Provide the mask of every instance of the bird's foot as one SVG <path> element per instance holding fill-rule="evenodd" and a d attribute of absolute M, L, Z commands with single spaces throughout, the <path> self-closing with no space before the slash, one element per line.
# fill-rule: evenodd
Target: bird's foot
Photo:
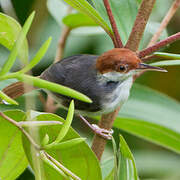
<path fill-rule="evenodd" d="M 112 129 L 110 130 L 104 129 L 99 127 L 99 126 L 95 124 L 91 124 L 81 115 L 79 115 L 80 119 L 84 121 L 86 125 L 88 125 L 90 129 L 92 129 L 94 133 L 104 138 L 110 140 L 108 139 L 112 139 L 113 130 Z"/>
<path fill-rule="evenodd" d="M 113 130 L 112 129 L 110 130 L 106 130 L 108 129 L 101 128 L 97 125 L 96 124 L 92 124 L 92 130 L 98 135 L 104 138 L 109 140 L 112 139 Z"/>

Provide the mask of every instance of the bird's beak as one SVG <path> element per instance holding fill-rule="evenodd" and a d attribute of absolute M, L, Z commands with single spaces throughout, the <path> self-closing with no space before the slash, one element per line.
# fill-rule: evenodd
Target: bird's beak
<path fill-rule="evenodd" d="M 162 68 L 153 66 L 147 64 L 141 63 L 139 63 L 139 67 L 138 65 L 137 70 L 144 70 L 157 71 L 164 72 L 168 72 L 168 71 Z"/>

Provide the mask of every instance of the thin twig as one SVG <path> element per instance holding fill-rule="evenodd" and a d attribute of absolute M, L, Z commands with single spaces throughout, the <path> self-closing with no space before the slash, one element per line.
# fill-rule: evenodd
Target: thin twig
<path fill-rule="evenodd" d="M 17 123 L 19 122 L 17 122 L 6 115 L 2 112 L 0 112 L 0 116 L 2 117 L 15 126 L 23 133 L 34 147 L 38 150 L 40 150 L 41 149 L 39 145 L 37 145 L 30 135 Z"/>
<path fill-rule="evenodd" d="M 152 46 L 145 49 L 139 52 L 138 55 L 139 58 L 142 58 L 148 55 L 149 55 L 163 47 L 176 41 L 180 39 L 180 32 L 179 32 L 175 34 L 171 36 L 170 36 L 164 40 L 161 41 Z"/>
<path fill-rule="evenodd" d="M 156 1 L 157 0 L 143 0 L 140 7 L 134 24 L 130 35 L 127 44 L 126 43 L 125 47 L 133 51 L 137 51 L 141 40 L 146 26 L 147 22 L 152 11 L 152 9 Z"/>
<path fill-rule="evenodd" d="M 114 34 L 115 38 L 114 46 L 117 48 L 122 48 L 123 46 L 123 44 L 119 33 L 118 30 L 113 14 L 109 3 L 109 0 L 103 0 L 104 4 L 105 7 L 110 21 Z"/>
<path fill-rule="evenodd" d="M 148 47 L 149 47 L 156 43 L 164 29 L 165 29 L 169 22 L 172 18 L 175 13 L 179 7 L 180 5 L 180 0 L 175 0 L 172 5 L 168 12 L 164 18 L 159 28 L 152 38 L 149 44 L 148 43 Z"/>
<path fill-rule="evenodd" d="M 61 34 L 58 44 L 56 55 L 54 63 L 55 63 L 61 60 L 63 56 L 64 52 L 65 45 L 68 37 L 71 31 L 71 29 L 69 27 L 65 26 L 64 27 Z"/>
<path fill-rule="evenodd" d="M 59 162 L 47 153 L 48 152 L 42 151 L 40 152 L 44 152 L 43 153 L 46 157 L 48 159 L 52 162 L 61 170 L 67 175 L 74 179 L 75 180 L 81 180 L 81 179 L 69 170 L 65 167 Z"/>
<path fill-rule="evenodd" d="M 41 126 L 45 126 L 49 125 L 47 126 L 56 125 L 60 125 L 64 124 L 59 121 L 21 121 L 16 123 L 18 124 L 18 125 L 22 127 L 35 127 L 33 126 L 37 127 L 38 125 L 38 127 Z"/>

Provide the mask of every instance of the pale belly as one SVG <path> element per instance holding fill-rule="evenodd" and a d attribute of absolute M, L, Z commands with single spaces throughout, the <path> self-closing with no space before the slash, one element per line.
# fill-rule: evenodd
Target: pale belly
<path fill-rule="evenodd" d="M 121 107 L 127 100 L 129 96 L 131 87 L 133 82 L 133 80 L 130 76 L 130 78 L 122 84 L 117 87 L 113 92 L 109 94 L 105 97 L 104 98 L 104 103 L 102 103 L 102 110 L 95 112 L 75 111 L 83 115 L 95 116 L 98 115 L 106 114 L 113 111 L 118 107 Z"/>

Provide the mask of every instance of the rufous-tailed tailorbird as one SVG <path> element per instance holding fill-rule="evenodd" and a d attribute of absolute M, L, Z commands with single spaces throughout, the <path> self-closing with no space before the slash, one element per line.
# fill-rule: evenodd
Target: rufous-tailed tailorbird
<path fill-rule="evenodd" d="M 158 67 L 154 67 L 143 63 L 137 56 L 136 54 L 130 50 L 123 48 L 115 48 L 106 52 L 100 56 L 92 55 L 77 55 L 65 58 L 47 68 L 40 76 L 42 79 L 66 86 L 73 89 L 78 91 L 86 95 L 94 102 L 90 103 L 87 103 L 74 99 L 76 112 L 84 121 L 85 119 L 80 115 L 96 115 L 105 114 L 111 112 L 124 103 L 128 98 L 129 94 L 133 81 L 133 76 L 142 71 L 146 70 L 159 71 L 166 72 L 166 70 Z M 4 92 L 11 97 L 22 95 L 24 92 L 22 83 L 17 83 L 15 88 L 15 84 L 8 87 L 4 89 Z M 62 107 L 67 108 L 72 98 L 57 93 L 51 92 L 49 93 L 54 97 L 55 101 L 61 105 Z M 104 129 L 101 129 L 94 125 L 89 125 L 96 133 L 106 138 L 110 138 L 112 133 Z"/>

